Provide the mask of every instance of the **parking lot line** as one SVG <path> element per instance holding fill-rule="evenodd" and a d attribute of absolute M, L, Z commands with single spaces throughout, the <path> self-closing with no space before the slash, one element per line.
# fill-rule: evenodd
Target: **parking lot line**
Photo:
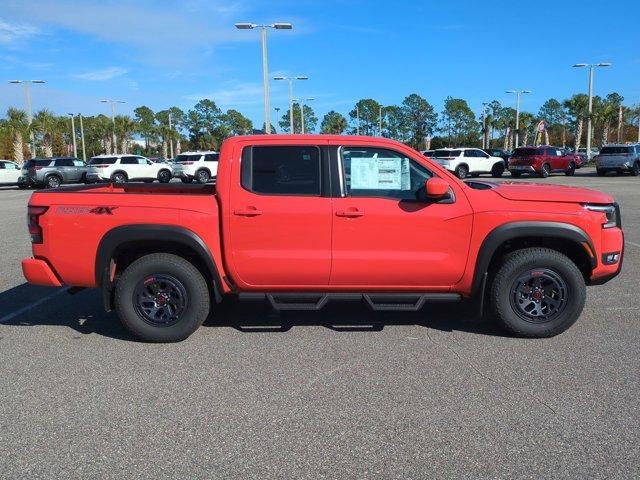
<path fill-rule="evenodd" d="M 42 304 L 63 293 L 67 292 L 68 288 L 65 287 L 57 290 L 49 295 L 46 296 L 34 302 L 19 309 L 0 318 L 0 324 L 6 323 L 16 317 Z"/>

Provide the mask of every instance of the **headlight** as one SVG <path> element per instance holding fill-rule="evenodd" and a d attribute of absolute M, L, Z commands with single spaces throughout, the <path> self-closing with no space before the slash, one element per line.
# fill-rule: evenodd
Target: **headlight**
<path fill-rule="evenodd" d="M 583 207 L 590 211 L 599 212 L 605 215 L 605 220 L 602 227 L 605 228 L 621 227 L 621 222 L 619 210 L 617 204 L 611 205 L 590 205 L 588 204 Z"/>

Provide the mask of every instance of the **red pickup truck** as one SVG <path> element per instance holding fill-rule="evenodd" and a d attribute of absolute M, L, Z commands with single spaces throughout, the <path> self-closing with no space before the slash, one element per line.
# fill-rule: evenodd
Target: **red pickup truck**
<path fill-rule="evenodd" d="M 487 304 L 493 317 L 512 333 L 530 337 L 545 337 L 561 333 L 575 322 L 583 310 L 587 285 L 601 284 L 616 276 L 621 268 L 624 244 L 619 208 L 610 195 L 585 189 L 532 184 L 494 183 L 474 180 L 463 182 L 431 160 L 401 143 L 381 138 L 320 135 L 265 135 L 232 137 L 222 144 L 216 185 L 128 184 L 69 187 L 33 193 L 28 206 L 28 226 L 33 244 L 33 257 L 22 261 L 24 275 L 31 284 L 99 288 L 107 310 L 115 309 L 125 326 L 139 338 L 156 342 L 180 341 L 195 331 L 225 296 L 264 300 L 279 310 L 315 310 L 334 300 L 362 301 L 374 310 L 419 310 L 425 302 L 475 301 L 480 313 Z"/>

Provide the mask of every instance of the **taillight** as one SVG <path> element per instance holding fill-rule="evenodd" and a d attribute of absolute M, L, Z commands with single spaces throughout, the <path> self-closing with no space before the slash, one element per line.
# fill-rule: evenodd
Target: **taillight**
<path fill-rule="evenodd" d="M 43 243 L 43 234 L 42 229 L 39 223 L 39 218 L 47 211 L 49 207 L 43 206 L 28 206 L 28 211 L 27 220 L 28 228 L 31 238 L 32 243 L 37 244 Z"/>

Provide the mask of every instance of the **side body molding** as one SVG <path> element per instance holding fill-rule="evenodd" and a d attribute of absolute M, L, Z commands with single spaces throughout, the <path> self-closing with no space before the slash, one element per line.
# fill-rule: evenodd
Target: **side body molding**
<path fill-rule="evenodd" d="M 472 286 L 472 296 L 481 293 L 484 275 L 488 271 L 491 259 L 498 248 L 506 241 L 526 237 L 559 238 L 573 242 L 584 251 L 583 243 L 587 243 L 592 252 L 596 251 L 590 237 L 580 228 L 572 224 L 557 222 L 527 221 L 507 223 L 497 227 L 488 234 L 482 243 L 477 256 Z M 591 256 L 591 267 L 595 269 L 597 260 Z"/>
<path fill-rule="evenodd" d="M 219 270 L 209 249 L 204 241 L 194 232 L 186 228 L 169 225 L 147 224 L 132 224 L 114 228 L 106 233 L 102 238 L 98 246 L 95 263 L 95 278 L 97 286 L 103 289 L 106 295 L 110 295 L 110 264 L 111 260 L 121 246 L 133 242 L 164 242 L 182 245 L 189 248 L 195 252 L 211 275 L 214 283 L 213 288 L 216 302 L 221 301 L 223 292 Z"/>

